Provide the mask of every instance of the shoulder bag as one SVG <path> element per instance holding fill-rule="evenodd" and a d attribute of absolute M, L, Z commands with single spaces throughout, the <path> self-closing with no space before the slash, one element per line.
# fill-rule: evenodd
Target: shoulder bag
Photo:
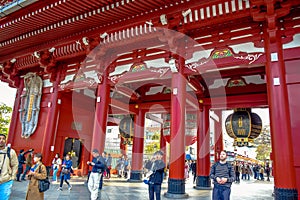
<path fill-rule="evenodd" d="M 47 175 L 46 179 L 38 180 L 38 184 L 39 192 L 43 192 L 47 191 L 50 187 L 50 182 L 48 178 L 48 177 Z M 39 174 L 40 172 L 40 167 L 39 169 Z"/>

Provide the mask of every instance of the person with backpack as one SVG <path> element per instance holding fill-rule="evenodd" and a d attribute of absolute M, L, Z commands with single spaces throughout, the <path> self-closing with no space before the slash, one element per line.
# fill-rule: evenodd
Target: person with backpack
<path fill-rule="evenodd" d="M 228 200 L 230 199 L 231 187 L 233 181 L 234 183 L 235 179 L 234 170 L 231 164 L 226 161 L 227 157 L 227 153 L 223 150 L 220 154 L 220 160 L 214 164 L 211 168 L 210 173 L 210 177 L 213 181 L 214 185 L 212 199 L 215 200 Z"/>
<path fill-rule="evenodd" d="M 16 153 L 15 150 L 11 149 L 9 144 L 6 147 L 6 135 L 0 133 L 0 183 L 1 199 L 3 199 L 7 200 L 10 198 L 11 190 L 13 183 L 13 181 L 16 177 L 17 172 L 18 168 L 18 158 Z"/>

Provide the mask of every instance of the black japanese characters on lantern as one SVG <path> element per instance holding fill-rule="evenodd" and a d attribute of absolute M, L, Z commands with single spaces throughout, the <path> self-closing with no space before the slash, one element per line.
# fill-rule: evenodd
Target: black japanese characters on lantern
<path fill-rule="evenodd" d="M 260 117 L 255 113 L 251 113 L 251 109 L 239 108 L 240 109 L 235 109 L 234 113 L 230 114 L 227 118 L 225 122 L 225 125 L 227 133 L 231 138 L 234 138 L 234 146 L 249 146 L 249 143 L 252 143 L 254 139 L 258 137 L 261 132 L 262 128 L 262 121 Z"/>

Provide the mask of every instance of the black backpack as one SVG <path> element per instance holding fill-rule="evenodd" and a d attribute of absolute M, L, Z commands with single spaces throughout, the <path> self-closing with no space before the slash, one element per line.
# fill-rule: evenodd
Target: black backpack
<path fill-rule="evenodd" d="M 11 157 L 10 152 L 11 150 L 10 143 L 7 147 L 7 152 L 6 153 L 2 153 L 2 151 L 0 154 L 5 154 L 4 157 L 0 171 L 0 174 L 3 167 L 6 156 L 10 159 Z"/>
<path fill-rule="evenodd" d="M 4 156 L 7 156 L 10 160 L 11 156 L 11 153 L 10 155 L 11 149 L 11 147 L 9 143 L 7 146 L 7 152 L 6 153 L 2 153 L 2 151 L 0 154 L 7 154 Z M 4 158 L 5 160 L 5 157 Z"/>

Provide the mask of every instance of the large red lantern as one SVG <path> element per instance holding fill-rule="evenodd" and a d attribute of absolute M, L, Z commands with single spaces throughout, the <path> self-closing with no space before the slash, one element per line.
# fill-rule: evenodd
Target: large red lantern
<path fill-rule="evenodd" d="M 227 118 L 225 122 L 226 129 L 227 133 L 230 137 L 234 138 L 234 146 L 248 146 L 254 139 L 258 137 L 261 132 L 262 128 L 262 121 L 260 117 L 255 113 L 251 113 L 251 109 L 239 108 L 234 111 L 234 113 L 230 114 Z"/>
<path fill-rule="evenodd" d="M 186 147 L 195 143 L 197 139 L 197 118 L 196 120 L 197 115 L 195 114 L 186 114 L 186 118 L 185 137 L 185 141 Z M 170 114 L 165 114 L 164 116 L 163 135 L 167 142 L 170 143 L 170 134 L 171 116 Z"/>

